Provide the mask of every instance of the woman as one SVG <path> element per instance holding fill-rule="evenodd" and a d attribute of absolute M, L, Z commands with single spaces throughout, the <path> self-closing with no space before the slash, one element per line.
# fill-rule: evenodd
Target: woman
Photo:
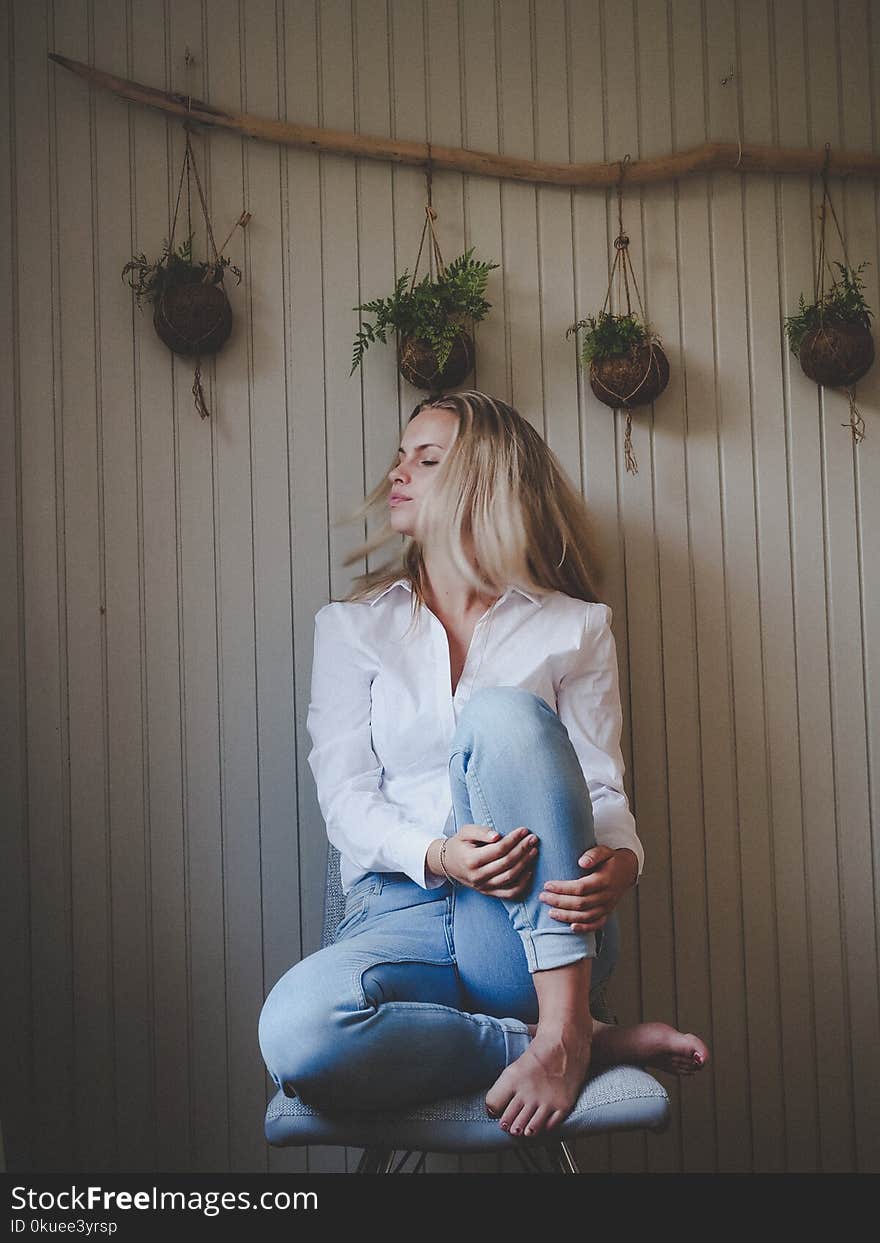
<path fill-rule="evenodd" d="M 273 987 L 260 1017 L 260 1047 L 274 1082 L 318 1109 L 393 1108 L 487 1088 L 486 1110 L 514 1135 L 550 1131 L 568 1116 L 590 1071 L 623 1061 L 685 1074 L 704 1066 L 709 1052 L 700 1038 L 657 1022 L 622 1029 L 590 1017 L 617 956 L 616 904 L 642 873 L 643 853 L 624 792 L 616 657 L 609 608 L 595 600 L 591 526 L 586 506 L 535 429 L 505 402 L 471 391 L 422 402 L 410 417 L 396 461 L 359 513 L 380 501 L 388 504 L 389 524 L 346 564 L 399 534 L 409 537 L 400 563 L 366 575 L 346 601 L 332 602 L 317 613 L 309 730 L 314 745 L 309 757 L 329 838 L 338 849 L 346 907 L 334 943 L 294 965 Z"/>

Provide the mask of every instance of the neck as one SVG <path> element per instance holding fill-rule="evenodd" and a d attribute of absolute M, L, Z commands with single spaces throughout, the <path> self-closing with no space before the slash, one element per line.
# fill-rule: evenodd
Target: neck
<path fill-rule="evenodd" d="M 484 613 L 498 597 L 475 589 L 464 579 L 453 564 L 443 556 L 426 550 L 424 556 L 426 577 L 425 594 L 428 605 L 437 615 L 451 617 L 466 617 L 473 612 Z"/>

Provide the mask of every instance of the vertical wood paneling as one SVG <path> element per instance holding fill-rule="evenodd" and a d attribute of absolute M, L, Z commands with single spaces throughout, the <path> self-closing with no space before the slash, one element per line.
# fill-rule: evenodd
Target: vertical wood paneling
<path fill-rule="evenodd" d="M 633 724 L 646 725 L 649 719 L 648 684 L 637 681 L 639 669 L 631 664 L 630 624 L 650 626 L 651 609 L 646 607 L 640 618 L 631 619 L 625 584 L 632 574 L 642 583 L 647 602 L 652 572 L 650 489 L 627 490 L 624 452 L 625 414 L 601 406 L 607 427 L 601 442 L 603 455 L 607 436 L 607 497 L 602 490 L 594 501 L 611 542 L 616 538 L 619 561 L 615 568 L 616 590 L 609 584 L 600 594 L 613 608 L 615 635 L 619 651 L 621 698 L 625 705 L 622 750 L 627 774 L 633 773 Z M 622 211 L 624 226 L 630 239 L 629 254 L 643 299 L 647 296 L 640 190 L 626 190 L 625 157 L 635 160 L 639 157 L 638 74 L 639 43 L 633 4 L 615 5 L 602 4 L 600 28 L 604 67 L 604 143 L 607 158 L 624 164 Z M 620 230 L 617 187 L 607 193 L 608 214 L 582 262 L 609 278 L 615 242 Z M 636 1021 L 640 1013 L 637 980 L 639 957 L 638 934 L 632 923 L 632 902 L 622 904 L 621 919 L 630 914 L 630 923 L 621 927 L 622 989 L 629 981 L 630 1014 L 620 1021 Z M 611 1169 L 644 1169 L 646 1152 L 643 1135 L 625 1134 L 611 1137 Z M 637 459 L 642 458 L 643 478 L 650 479 L 650 408 L 644 408 L 633 417 L 633 444 Z M 616 274 L 611 290 L 607 278 L 590 313 L 597 313 L 609 295 L 608 311 L 624 314 L 627 310 Z M 639 312 L 636 290 L 631 290 L 632 309 Z M 633 792 L 632 811 L 638 816 L 638 802 Z M 656 711 L 652 721 L 654 730 L 661 724 Z M 598 405 L 590 389 L 589 404 Z M 599 237 L 607 240 L 605 245 L 596 244 Z"/>
<path fill-rule="evenodd" d="M 281 233 L 279 183 L 280 151 L 265 144 L 248 144 L 229 134 L 226 142 L 211 149 L 210 180 L 215 234 L 220 245 L 243 207 L 260 203 L 246 234 L 237 229 L 228 254 L 244 273 L 241 287 L 232 296 L 238 316 L 235 346 L 218 354 L 215 432 L 219 533 L 218 572 L 224 849 L 225 929 L 228 975 L 230 1162 L 231 1168 L 260 1168 L 264 1151 L 255 1107 L 264 1078 L 263 1068 L 254 1064 L 253 1074 L 237 1075 L 233 1067 L 252 1065 L 255 1027 L 263 997 L 261 937 L 253 914 L 260 909 L 260 817 L 270 833 L 286 827 L 287 851 L 292 858 L 296 846 L 286 813 L 296 797 L 292 752 L 294 690 L 292 668 L 289 498 L 284 360 L 284 289 L 278 257 Z M 243 5 L 213 6 L 207 35 L 211 99 L 235 100 L 248 110 L 279 115 L 275 4 Z"/>
<path fill-rule="evenodd" d="M 429 140 L 424 4 L 392 0 L 388 7 L 390 47 L 390 113 L 391 132 L 395 137 Z M 402 168 L 396 165 L 392 169 L 394 272 L 397 277 L 406 271 L 420 281 L 429 271 L 429 242 L 427 237 L 417 272 L 415 266 L 424 222 L 427 197 L 426 178 L 423 170 Z M 401 428 L 414 406 L 424 395 L 398 375 L 397 381 Z M 445 211 L 436 224 L 442 249 L 449 234 Z M 393 365 L 395 347 L 391 338 L 385 354 L 390 353 L 392 362 L 381 363 L 377 357 L 372 358 L 370 374 L 381 366 Z M 390 294 L 392 285 L 384 280 L 380 288 Z M 378 354 L 382 347 L 372 346 L 369 354 Z M 450 240 L 444 257 L 450 258 Z M 368 297 L 388 296 L 381 292 Z"/>
<path fill-rule="evenodd" d="M 878 0 L 629 0 L 253 0 L 126 0 L 9 6 L 2 147 L 12 172 L 3 239 L 5 566 L 13 589 L 4 594 L 4 917 L 4 1006 L 21 1017 L 4 1063 L 6 1152 L 12 1169 L 353 1170 L 358 1149 L 268 1150 L 261 1131 L 269 1081 L 259 1054 L 256 1023 L 263 998 L 284 971 L 320 945 L 326 838 L 305 755 L 314 613 L 358 572 L 341 561 L 367 528 L 337 525 L 380 478 L 418 393 L 395 374 L 393 345 L 374 345 L 349 378 L 357 303 L 381 295 L 416 258 L 426 199 L 425 170 L 275 147 L 219 132 L 194 136 L 219 243 L 244 206 L 254 217 L 226 250 L 245 278 L 229 285 L 234 336 L 202 370 L 212 418 L 200 421 L 191 404 L 192 361 L 170 356 L 118 275 L 130 253 L 156 255 L 169 231 L 182 153 L 181 126 L 91 89 L 45 60 L 54 49 L 123 75 L 267 116 L 560 161 L 639 159 L 715 140 L 878 149 Z M 876 1170 L 880 1095 L 872 1064 L 880 1032 L 876 737 L 880 622 L 870 543 L 877 526 L 878 368 L 857 386 L 868 435 L 853 447 L 844 393 L 816 389 L 786 349 L 781 319 L 813 285 L 820 178 L 723 174 L 625 190 L 624 219 L 646 311 L 671 358 L 671 383 L 654 407 L 632 414 L 637 476 L 623 469 L 624 418 L 595 401 L 565 328 L 602 307 L 618 219 L 615 191 L 574 191 L 437 172 L 431 189 L 446 261 L 470 246 L 503 265 L 489 276 L 490 318 L 478 327 L 476 386 L 509 399 L 537 425 L 593 508 L 620 660 L 627 787 L 646 852 L 644 878 L 619 909 L 623 942 L 611 1003 L 623 1023 L 655 1018 L 701 1034 L 711 1046 L 711 1067 L 687 1082 L 666 1076 L 674 1122 L 664 1136 L 616 1135 L 579 1144 L 581 1166 L 593 1170 Z M 852 263 L 865 259 L 868 303 L 880 308 L 877 185 L 865 179 L 831 180 Z M 429 1170 L 519 1172 L 511 1158 L 431 1156 Z"/>
<path fill-rule="evenodd" d="M 223 834 L 219 763 L 220 733 L 218 673 L 217 515 L 214 491 L 214 455 L 201 420 L 194 416 L 192 395 L 193 371 L 191 359 L 173 358 L 173 410 L 175 435 L 176 505 L 178 515 L 181 658 L 181 702 L 183 711 L 185 872 L 187 880 L 189 1035 L 191 1053 L 190 1146 L 189 1160 L 193 1169 L 215 1168 L 228 1162 L 228 1091 L 217 1091 L 217 1084 L 227 1084 L 227 1018 L 225 1000 L 226 963 L 223 912 Z M 169 61 L 172 84 L 203 98 L 207 87 L 203 15 L 200 0 L 181 0 L 169 10 Z M 193 255 L 206 254 L 205 229 L 193 186 Z M 177 125 L 171 129 L 172 181 L 174 188 L 183 153 L 183 134 Z M 207 167 L 206 141 L 199 136 L 193 143 L 201 168 Z M 188 224 L 182 203 L 178 229 L 185 238 Z M 196 59 L 187 74 L 185 55 L 187 47 Z"/>
<path fill-rule="evenodd" d="M 704 1033 L 717 1066 L 728 1068 L 732 1048 L 713 1010 L 712 980 L 714 927 L 711 922 L 713 892 L 711 858 L 716 832 L 724 832 L 724 782 L 723 762 L 727 750 L 729 791 L 729 734 L 724 737 L 727 690 L 723 659 L 723 618 L 719 618 L 719 598 L 723 591 L 718 512 L 711 275 L 709 255 L 708 178 L 684 179 L 676 188 L 676 238 L 678 271 L 681 374 L 679 396 L 684 412 L 684 522 L 670 555 L 683 561 L 676 602 L 664 591 L 664 633 L 676 650 L 667 666 L 670 692 L 677 702 L 667 708 L 676 955 L 679 1027 Z M 677 151 L 705 140 L 702 28 L 691 3 L 671 4 L 670 70 L 673 78 L 672 108 L 673 142 Z M 712 1170 L 718 1163 L 716 1117 L 711 1090 L 681 1092 L 683 1167 Z M 737 1003 L 739 990 L 725 982 L 725 1006 Z M 716 1096 L 725 1090 L 722 1075 L 716 1074 L 712 1083 Z M 720 754 L 711 744 L 720 740 Z"/>
<path fill-rule="evenodd" d="M 712 178 L 710 206 L 715 385 L 722 565 L 722 588 L 717 597 L 727 616 L 728 644 L 718 692 L 730 696 L 731 722 L 723 721 L 726 744 L 711 742 L 715 754 L 730 753 L 732 789 L 725 768 L 725 835 L 715 819 L 712 836 L 718 838 L 717 886 L 711 925 L 719 953 L 712 965 L 712 979 L 725 981 L 725 1043 L 718 1043 L 717 1058 L 725 1057 L 730 1070 L 717 1077 L 728 1095 L 718 1094 L 718 1109 L 726 1124 L 718 1128 L 718 1169 L 733 1172 L 750 1170 L 752 1163 L 748 1030 L 749 961 L 757 971 L 752 998 L 763 997 L 761 965 L 768 951 L 759 923 L 746 939 L 741 917 L 749 875 L 768 876 L 766 839 L 767 807 L 762 797 L 763 715 L 752 466 L 751 425 L 749 419 L 746 332 L 745 263 L 743 252 L 742 179 L 735 174 L 718 174 Z M 706 7 L 706 59 L 708 134 L 724 133 L 728 100 L 721 82 L 736 55 L 736 15 L 731 6 L 708 0 Z"/>
<path fill-rule="evenodd" d="M 576 354 L 564 333 L 574 320 L 574 276 L 572 258 L 572 191 L 566 187 L 540 186 L 536 188 L 538 244 L 541 377 L 543 393 L 543 419 L 542 434 L 567 471 L 578 464 Z M 534 154 L 537 159 L 565 163 L 571 161 L 568 98 L 567 17 L 565 0 L 532 0 L 534 83 Z M 576 468 L 571 481 L 580 486 L 579 472 Z"/>
<path fill-rule="evenodd" d="M 502 256 L 501 182 L 494 179 L 465 175 L 465 215 L 468 246 L 475 245 L 475 257 L 500 264 L 488 274 L 486 297 L 494 310 L 476 328 L 477 355 L 472 383 L 480 391 L 503 394 L 507 391 L 506 336 L 503 312 L 506 276 Z M 499 150 L 498 73 L 494 0 L 473 0 L 469 4 L 459 6 L 462 50 L 463 142 L 469 148 L 480 150 Z"/>
<path fill-rule="evenodd" d="M 502 234 L 502 262 L 505 273 L 504 317 L 507 331 L 508 392 L 502 395 L 541 429 L 543 423 L 538 413 L 543 409 L 543 376 L 540 364 L 536 365 L 536 344 L 541 338 L 537 225 L 537 187 L 523 183 L 501 182 Z M 500 153 L 535 158 L 534 122 L 535 114 L 530 0 L 496 0 L 496 67 L 498 79 Z"/>
<path fill-rule="evenodd" d="M 149 947 L 147 913 L 147 843 L 145 814 L 144 665 L 141 585 L 143 580 L 141 495 L 139 485 L 133 337 L 132 295 L 120 279 L 118 257 L 132 253 L 134 204 L 132 163 L 133 110 L 103 92 L 94 93 L 96 283 L 97 287 L 97 377 L 101 432 L 98 450 L 102 476 L 101 526 L 103 588 L 99 603 L 107 612 L 97 614 L 105 629 L 105 672 L 109 853 L 113 1027 L 112 1063 L 115 1118 L 112 1130 L 113 1164 L 132 1170 L 150 1170 L 154 1160 Z M 94 62 L 121 76 L 131 76 L 129 7 L 102 0 L 93 7 Z"/>
<path fill-rule="evenodd" d="M 15 94 L 15 9 L 7 4 L 0 27 L 0 96 L 4 113 L 0 131 L 0 160 L 9 173 L 8 183 L 4 183 L 3 209 L 10 226 L 0 232 L 0 361 L 0 428 L 3 450 L 0 460 L 0 523 L 8 534 L 0 552 L 4 589 L 0 599 L 0 693 L 7 715 L 0 736 L 0 780 L 4 796 L 4 830 L 0 836 L 0 932 L 7 947 L 17 947 L 19 952 L 6 952 L 0 961 L 0 987 L 9 1012 L 17 1015 L 20 1040 L 6 1042 L 6 1073 L 23 1091 L 7 1094 L 2 1125 L 5 1151 L 20 1153 L 25 1166 L 30 1163 L 31 1136 L 28 1116 L 32 1089 L 29 915 L 26 761 L 26 692 L 23 641 L 23 609 L 22 436 L 19 374 L 18 237 L 18 185 Z"/>
<path fill-rule="evenodd" d="M 791 368 L 793 505 L 792 511 L 795 569 L 795 628 L 798 656 L 799 737 L 801 749 L 802 801 L 810 926 L 809 954 L 812 974 L 819 1116 L 819 1168 L 831 1171 L 848 1166 L 852 1159 L 852 1103 L 842 946 L 839 864 L 834 828 L 835 807 L 830 690 L 826 543 L 827 499 L 824 451 L 826 401 L 838 399 L 809 382 L 796 365 Z M 837 96 L 827 86 L 833 42 L 829 25 L 822 34 L 815 26 L 822 15 L 804 6 L 805 145 L 836 139 Z M 810 243 L 814 212 L 821 198 L 821 185 L 816 178 L 812 193 L 785 207 L 784 223 L 791 252 L 786 258 L 785 306 L 795 307 L 800 290 L 812 291 L 815 251 Z M 809 81 L 814 74 L 824 79 L 824 85 L 813 88 Z"/>
<path fill-rule="evenodd" d="M 100 409 L 97 403 L 94 268 L 93 131 L 90 93 L 76 89 L 76 83 L 56 82 L 55 101 L 57 156 L 55 163 L 58 239 L 60 368 L 57 392 L 61 409 L 63 466 L 62 475 L 66 599 L 67 709 L 70 734 L 69 805 L 71 887 L 75 1159 L 77 1167 L 102 1170 L 113 1165 L 113 1132 L 93 1125 L 93 1116 L 113 1117 L 113 1079 L 103 1074 L 112 1052 L 107 822 L 105 811 L 106 775 L 105 709 L 101 646 L 100 603 L 102 597 L 98 513 L 102 483 L 97 450 Z M 53 6 L 53 35 L 59 46 L 74 46 L 76 59 L 88 60 L 90 36 L 86 3 Z M 91 739 L 91 746 L 81 747 L 81 738 Z"/>
<path fill-rule="evenodd" d="M 54 196 L 53 161 L 57 155 L 55 76 L 48 73 L 45 49 L 51 43 L 47 10 L 19 3 L 13 6 L 13 47 L 16 245 L 17 341 L 21 442 L 21 591 L 24 607 L 21 657 L 26 698 L 24 774 L 28 838 L 29 923 L 21 946 L 30 966 L 30 1029 L 21 1033 L 31 1052 L 29 1093 L 30 1157 L 45 1170 L 62 1170 L 70 1164 L 75 1154 L 73 992 L 71 949 L 68 736 L 66 698 L 66 636 L 64 622 L 64 538 L 60 406 L 58 390 L 58 320 L 57 203 Z"/>
<path fill-rule="evenodd" d="M 366 490 L 371 490 L 387 469 L 398 443 L 399 417 L 397 385 L 393 341 L 386 348 L 380 344 L 366 353 L 360 369 L 346 382 L 350 401 L 355 402 L 362 393 L 365 440 L 364 469 Z M 356 105 L 357 128 L 363 133 L 389 133 L 392 104 L 390 84 L 389 15 L 386 0 L 358 0 L 353 9 L 356 51 Z M 386 226 L 394 211 L 393 174 L 390 164 L 369 160 L 357 161 L 358 237 L 376 239 L 376 244 L 359 245 L 360 302 L 380 297 L 388 287 L 388 272 L 394 270 L 394 235 Z M 370 569 L 382 564 L 402 541 L 396 536 L 372 555 Z M 387 514 L 371 514 L 366 529 L 370 538 L 387 524 Z M 413 218 L 411 233 L 418 221 Z M 416 258 L 413 251 L 410 267 Z"/>
<path fill-rule="evenodd" d="M 861 535 L 863 483 L 872 460 L 861 460 L 846 428 L 835 428 L 839 507 L 835 515 L 829 565 L 831 570 L 833 701 L 840 852 L 852 1076 L 854 1091 L 854 1139 L 856 1168 L 871 1169 L 880 1166 L 880 1082 L 869 1066 L 880 1041 L 878 941 L 868 933 L 876 921 L 868 761 L 869 719 L 866 712 L 865 631 L 871 620 L 863 608 L 864 574 L 871 567 Z M 838 6 L 836 40 L 840 106 L 840 142 L 870 151 L 872 143 L 871 111 L 865 106 L 870 93 L 866 5 L 855 0 L 842 0 Z M 835 199 L 852 264 L 874 257 L 872 210 L 877 188 L 868 183 L 855 187 L 837 180 Z M 869 410 L 876 409 L 880 390 L 875 373 L 858 385 L 860 403 Z M 879 309 L 876 262 L 866 272 L 866 292 L 872 306 Z M 837 392 L 827 409 L 841 412 L 835 423 L 847 422 L 847 395 Z"/>
<path fill-rule="evenodd" d="M 633 975 L 621 1021 L 636 1022 L 643 1014 L 693 1030 L 694 1016 L 679 1010 L 676 986 L 676 956 L 671 843 L 677 827 L 669 794 L 669 733 L 677 728 L 674 719 L 667 720 L 667 687 L 680 672 L 686 653 L 671 638 L 687 607 L 687 562 L 681 542 L 686 546 L 686 508 L 684 501 L 683 428 L 675 226 L 675 186 L 663 183 L 641 190 L 642 214 L 635 217 L 645 258 L 645 311 L 661 336 L 671 367 L 670 396 L 663 394 L 653 410 L 638 411 L 633 430 L 640 477 L 654 481 L 626 501 L 629 514 L 640 513 L 627 553 L 627 580 L 639 585 L 640 607 L 629 611 L 619 650 L 629 649 L 631 696 L 628 707 L 633 741 L 633 809 L 646 852 L 645 869 L 637 891 L 637 919 L 623 952 L 622 984 Z M 639 156 L 652 157 L 672 148 L 669 24 L 666 0 L 654 0 L 638 10 Z M 681 1110 L 673 1099 L 672 1124 L 663 1136 L 644 1142 L 644 1169 L 665 1173 L 681 1167 Z M 627 220 L 633 217 L 636 193 L 627 193 Z M 649 442 L 640 430 L 645 422 L 653 428 Z"/>
<path fill-rule="evenodd" d="M 767 334 L 762 326 L 797 306 L 797 289 L 785 276 L 794 246 L 799 248 L 794 256 L 808 281 L 810 234 L 808 177 L 774 177 L 774 193 L 763 220 L 760 214 L 761 188 L 747 180 L 747 195 L 753 391 L 755 408 L 763 639 L 767 670 L 775 673 L 767 682 L 768 728 L 772 829 L 775 858 L 776 925 L 779 944 L 779 990 L 782 1032 L 781 1078 L 785 1102 L 787 1168 L 798 1172 L 819 1168 L 819 1116 L 809 918 L 802 805 L 797 637 L 795 629 L 795 548 L 792 517 L 794 499 L 792 390 L 803 378 L 783 339 Z M 775 142 L 806 145 L 803 14 L 801 0 L 787 0 L 774 8 L 772 30 L 775 125 L 772 131 Z M 744 123 L 761 133 L 762 117 L 750 110 L 761 95 L 752 89 L 752 57 L 742 56 Z M 750 10 L 742 9 L 742 30 L 750 28 Z"/>
<path fill-rule="evenodd" d="M 786 648 L 761 625 L 765 591 L 776 592 L 791 580 L 787 546 L 774 546 L 774 519 L 785 530 L 784 492 L 778 483 L 785 475 L 781 420 L 772 414 L 783 409 L 779 369 L 780 337 L 763 332 L 757 324 L 780 322 L 774 180 L 743 178 L 736 199 L 742 234 L 742 305 L 738 308 L 745 334 L 739 358 L 730 364 L 741 379 L 737 401 L 728 403 L 725 383 L 722 410 L 726 427 L 741 403 L 745 417 L 740 458 L 725 473 L 727 502 L 731 510 L 729 563 L 736 571 L 750 569 L 747 581 L 736 578 L 736 601 L 752 607 L 732 609 L 734 598 L 729 594 L 728 607 L 733 614 L 738 800 L 742 837 L 741 856 L 753 1163 L 767 1170 L 786 1169 L 786 1127 L 783 1011 L 786 990 L 781 981 L 780 928 L 774 914 L 775 847 L 786 831 L 784 790 L 776 791 L 773 779 L 773 749 L 786 747 L 783 737 L 774 737 L 773 679 L 768 676 L 774 659 L 786 660 L 792 671 L 790 644 Z M 737 119 L 752 141 L 772 143 L 776 137 L 772 96 L 773 46 L 766 7 L 750 1 L 740 9 L 735 29 L 727 37 L 738 49 L 734 82 L 719 86 L 731 67 L 719 56 L 712 71 L 713 99 L 728 92 L 728 141 L 737 135 Z M 796 891 L 798 869 L 787 870 L 780 879 Z M 773 557 L 773 574 L 761 573 L 765 557 Z M 773 467 L 770 479 L 762 479 L 769 453 Z M 779 832 L 772 831 L 777 805 L 781 820 Z M 723 246 L 717 246 L 718 264 L 724 263 Z M 751 505 L 738 503 L 738 496 L 750 499 Z"/>
<path fill-rule="evenodd" d="M 137 420 L 143 519 L 144 677 L 147 690 L 145 751 L 147 758 L 148 879 L 152 1001 L 154 1162 L 169 1169 L 190 1169 L 190 1091 L 188 882 L 185 869 L 183 709 L 182 701 L 178 515 L 171 357 L 151 329 L 149 308 L 134 315 Z M 156 256 L 171 228 L 173 166 L 168 124 L 133 108 L 133 213 L 132 252 Z M 158 21 L 154 0 L 131 0 L 133 78 L 169 87 L 171 79 L 164 22 Z"/>

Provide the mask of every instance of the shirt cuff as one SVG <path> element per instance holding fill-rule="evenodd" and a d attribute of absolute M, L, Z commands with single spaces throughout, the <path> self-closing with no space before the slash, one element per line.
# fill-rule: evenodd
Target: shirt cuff
<path fill-rule="evenodd" d="M 445 877 L 437 876 L 429 872 L 427 861 L 427 852 L 431 843 L 439 838 L 447 836 L 446 829 L 451 813 L 447 813 L 442 823 L 431 828 L 413 824 L 412 831 L 406 835 L 405 841 L 401 841 L 398 852 L 403 872 L 421 887 L 429 890 L 440 887 L 445 882 Z"/>

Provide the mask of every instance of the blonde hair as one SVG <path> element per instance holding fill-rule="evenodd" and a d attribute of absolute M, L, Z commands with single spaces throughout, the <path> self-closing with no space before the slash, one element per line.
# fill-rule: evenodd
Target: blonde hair
<path fill-rule="evenodd" d="M 427 408 L 447 409 L 458 415 L 458 430 L 419 509 L 419 538 L 408 536 L 399 556 L 377 569 L 358 575 L 346 601 L 369 599 L 402 576 L 412 584 L 413 623 L 424 600 L 426 573 L 422 550 L 424 544 L 442 546 L 465 580 L 484 595 L 500 596 L 511 584 L 539 594 L 556 590 L 591 603 L 596 601 L 595 587 L 602 581 L 592 517 L 580 492 L 572 485 L 558 459 L 533 426 L 507 403 L 472 389 L 419 402 L 408 421 Z M 346 567 L 376 550 L 396 534 L 387 518 L 387 499 L 393 486 L 389 476 L 399 458 L 396 452 L 384 477 L 355 512 L 340 521 L 345 524 L 363 517 L 378 506 L 386 519 L 382 529 L 343 559 Z M 471 537 L 476 569 L 465 551 L 465 536 Z"/>

